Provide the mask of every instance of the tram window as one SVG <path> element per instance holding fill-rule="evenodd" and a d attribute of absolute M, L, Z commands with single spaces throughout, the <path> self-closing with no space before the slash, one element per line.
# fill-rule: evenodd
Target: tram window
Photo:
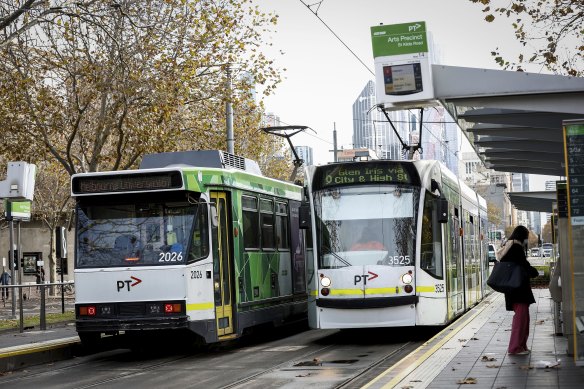
<path fill-rule="evenodd" d="M 189 261 L 196 261 L 208 257 L 209 253 L 208 218 L 208 209 L 206 203 L 201 203 L 194 226 L 190 252 Z"/>
<path fill-rule="evenodd" d="M 243 218 L 243 233 L 244 245 L 246 249 L 259 249 L 259 237 L 260 233 L 259 224 L 258 202 L 256 197 L 242 196 Z"/>
<path fill-rule="evenodd" d="M 275 249 L 274 230 L 274 217 L 273 202 L 270 200 L 266 200 L 262 199 L 260 202 L 260 217 L 261 233 L 262 249 Z"/>
<path fill-rule="evenodd" d="M 436 205 L 434 198 L 430 192 L 426 192 L 424 207 L 422 224 L 421 247 L 421 257 L 420 267 L 435 277 L 442 278 L 443 276 L 441 237 L 441 225 L 435 216 L 434 208 Z"/>
<path fill-rule="evenodd" d="M 289 249 L 290 245 L 288 235 L 288 226 L 287 205 L 283 203 L 276 203 L 276 231 L 277 249 Z"/>

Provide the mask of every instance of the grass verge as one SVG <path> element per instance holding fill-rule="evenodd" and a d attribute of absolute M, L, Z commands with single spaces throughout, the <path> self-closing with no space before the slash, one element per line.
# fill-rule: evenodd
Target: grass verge
<path fill-rule="evenodd" d="M 49 325 L 64 322 L 72 321 L 76 318 L 74 312 L 66 312 L 64 313 L 50 313 L 46 314 L 46 324 Z M 19 319 L 6 319 L 4 320 L 0 320 L 0 331 L 14 329 L 19 329 Z M 40 327 L 40 317 L 37 315 L 33 316 L 29 316 L 24 318 L 24 327 Z"/>

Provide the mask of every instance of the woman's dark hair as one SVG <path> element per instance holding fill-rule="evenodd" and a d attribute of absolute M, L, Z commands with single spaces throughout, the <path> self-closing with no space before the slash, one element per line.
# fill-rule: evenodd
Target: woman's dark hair
<path fill-rule="evenodd" d="M 529 231 L 525 226 L 519 225 L 513 231 L 508 240 L 517 240 L 522 242 L 529 237 Z"/>

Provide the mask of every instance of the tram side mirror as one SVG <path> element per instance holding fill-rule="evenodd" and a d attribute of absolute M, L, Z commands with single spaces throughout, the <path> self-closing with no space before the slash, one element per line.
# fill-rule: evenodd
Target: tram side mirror
<path fill-rule="evenodd" d="M 299 228 L 302 229 L 309 229 L 310 227 L 311 221 L 310 208 L 309 204 L 301 204 L 299 208 Z"/>
<path fill-rule="evenodd" d="M 438 198 L 434 201 L 436 201 L 436 205 L 437 219 L 439 223 L 447 223 L 449 214 L 448 213 L 448 202 L 449 201 L 444 198 Z"/>
<path fill-rule="evenodd" d="M 211 204 L 210 208 L 211 214 L 211 222 L 213 227 L 217 227 L 218 225 L 218 213 L 217 208 L 215 204 Z"/>

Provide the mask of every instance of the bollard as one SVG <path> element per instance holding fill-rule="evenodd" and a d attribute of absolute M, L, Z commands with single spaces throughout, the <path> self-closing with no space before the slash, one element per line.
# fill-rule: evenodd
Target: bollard
<path fill-rule="evenodd" d="M 45 295 L 45 285 L 41 283 L 40 286 L 41 293 L 40 318 L 40 329 L 42 330 L 46 330 L 46 316 Z"/>

